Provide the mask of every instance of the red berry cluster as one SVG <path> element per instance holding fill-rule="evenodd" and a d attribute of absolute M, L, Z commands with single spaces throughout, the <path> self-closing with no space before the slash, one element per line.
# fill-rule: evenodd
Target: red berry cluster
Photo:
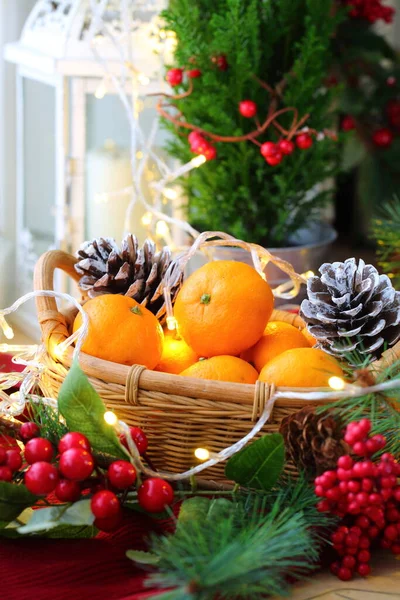
<path fill-rule="evenodd" d="M 379 540 L 382 547 L 391 548 L 394 553 L 400 553 L 400 487 L 397 483 L 397 478 L 400 474 L 400 466 L 390 453 L 384 453 L 377 462 L 371 460 L 372 455 L 384 448 L 386 441 L 380 434 L 370 436 L 371 424 L 367 418 L 347 425 L 344 439 L 355 454 L 363 459 L 356 461 L 348 454 L 338 458 L 336 470 L 327 471 L 315 479 L 315 494 L 322 498 L 317 507 L 320 512 L 329 512 L 339 516 L 344 520 L 331 537 L 332 544 L 340 559 L 331 565 L 332 572 L 344 581 L 350 580 L 355 572 L 366 577 L 370 572 L 370 547 L 373 541 Z"/>
<path fill-rule="evenodd" d="M 167 72 L 166 79 L 169 84 L 174 87 L 181 85 L 184 79 L 185 71 L 181 68 L 172 68 Z M 202 76 L 201 70 L 194 68 L 196 69 L 190 69 L 186 71 L 186 75 L 191 79 L 198 78 Z"/>
<path fill-rule="evenodd" d="M 89 440 L 80 432 L 69 432 L 60 439 L 57 449 L 58 453 L 57 458 L 54 445 L 47 438 L 39 437 L 40 429 L 35 423 L 28 422 L 21 425 L 20 434 L 25 443 L 24 455 L 25 463 L 24 481 L 28 490 L 36 496 L 46 496 L 53 493 L 60 502 L 75 502 L 81 498 L 82 493 L 95 492 L 91 500 L 91 507 L 95 520 L 95 526 L 104 531 L 111 531 L 119 524 L 122 514 L 122 505 L 118 494 L 127 490 L 135 484 L 138 475 L 134 467 L 128 460 L 116 460 L 110 464 L 105 474 L 95 478 L 91 477 L 96 466 Z M 151 478 L 144 481 L 138 490 L 138 502 L 147 512 L 160 512 L 173 502 L 174 492 L 169 483 L 159 478 Z M 6 446 L 0 445 L 0 481 L 12 481 L 13 477 L 24 466 L 21 451 L 15 440 Z M 130 434 L 140 454 L 145 454 L 149 442 L 144 432 L 138 427 L 130 427 Z M 123 445 L 127 446 L 126 436 L 121 436 L 120 440 Z"/>
<path fill-rule="evenodd" d="M 197 131 L 193 131 L 189 134 L 188 139 L 190 146 L 191 151 L 196 154 L 202 155 L 208 160 L 214 160 L 217 156 L 217 152 L 215 147 L 206 139 L 204 135 Z"/>
<path fill-rule="evenodd" d="M 295 149 L 295 145 L 294 142 L 288 139 L 283 139 L 276 143 L 268 141 L 262 144 L 260 151 L 266 162 L 272 166 L 276 166 L 282 162 L 284 156 L 292 154 Z M 297 135 L 295 141 L 298 148 L 302 150 L 305 150 L 309 148 L 313 145 L 313 140 L 310 134 L 304 132 Z"/>
<path fill-rule="evenodd" d="M 390 24 L 393 20 L 395 12 L 394 8 L 382 5 L 382 0 L 344 0 L 344 3 L 351 8 L 349 13 L 352 18 L 355 18 L 367 20 L 371 23 L 375 23 L 379 20 L 382 20 Z"/>

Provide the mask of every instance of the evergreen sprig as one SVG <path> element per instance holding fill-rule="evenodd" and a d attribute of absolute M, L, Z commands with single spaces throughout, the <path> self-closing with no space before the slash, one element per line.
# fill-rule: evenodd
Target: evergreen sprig
<path fill-rule="evenodd" d="M 343 424 L 347 424 L 353 421 L 357 421 L 365 417 L 371 420 L 373 434 L 379 433 L 385 436 L 387 441 L 384 451 L 393 453 L 396 457 L 400 457 L 400 360 L 377 374 L 376 379 L 376 384 L 391 380 L 398 380 L 398 387 L 390 390 L 377 393 L 365 394 L 364 396 L 355 398 L 351 396 L 342 400 L 321 407 L 317 412 L 322 412 L 328 410 L 339 418 Z M 369 366 L 364 363 L 363 367 Z"/>
<path fill-rule="evenodd" d="M 317 527 L 330 525 L 325 516 L 318 513 L 315 508 L 316 500 L 311 489 L 303 477 L 297 482 L 285 482 L 284 487 L 272 494 L 252 493 L 241 493 L 228 509 L 209 511 L 209 519 L 202 511 L 191 513 L 192 518 L 179 522 L 175 534 L 165 537 L 153 537 L 151 541 L 151 554 L 157 558 L 157 572 L 149 577 L 148 585 L 162 588 L 175 588 L 158 597 L 166 600 L 206 600 L 217 597 L 225 599 L 251 598 L 255 600 L 264 598 L 266 594 L 284 594 L 289 586 L 288 576 L 299 579 L 305 577 L 316 567 L 320 544 Z"/>
<path fill-rule="evenodd" d="M 400 199 L 396 198 L 391 202 L 385 205 L 382 211 L 381 216 L 373 221 L 372 230 L 372 234 L 377 243 L 377 252 L 380 265 L 385 273 L 387 273 L 392 280 L 394 287 L 400 287 Z"/>
<path fill-rule="evenodd" d="M 330 128 L 334 122 L 332 108 L 337 90 L 323 86 L 331 59 L 331 38 L 341 14 L 332 16 L 332 0 L 228 0 L 172 0 L 169 9 L 164 12 L 167 28 L 177 33 L 177 44 L 174 65 L 187 68 L 194 63 L 202 72 L 202 77 L 194 81 L 194 92 L 188 97 L 175 103 L 177 108 L 191 124 L 222 135 L 243 135 L 254 129 L 254 123 L 240 116 L 238 106 L 242 99 L 252 99 L 258 104 L 261 121 L 265 117 L 271 99 L 269 93 L 255 81 L 253 74 L 274 87 L 284 79 L 286 84 L 279 107 L 295 106 L 300 116 L 311 114 L 306 124 L 319 131 Z M 218 158 L 193 171 L 181 183 L 189 199 L 189 220 L 197 229 L 226 231 L 240 238 L 271 246 L 287 244 L 290 235 L 309 222 L 329 199 L 331 193 L 316 185 L 336 172 L 338 144 L 327 137 L 307 151 L 297 150 L 274 169 L 265 163 L 258 146 L 249 142 L 217 144 Z M 175 157 L 186 163 L 192 158 L 186 135 L 169 122 L 164 125 L 172 134 L 166 149 Z M 218 70 L 211 58 L 222 54 L 226 55 L 230 67 L 225 71 Z M 277 141 L 281 135 L 271 126 L 260 141 Z M 278 119 L 285 128 L 290 128 L 294 114 L 288 113 Z"/>
<path fill-rule="evenodd" d="M 68 430 L 61 417 L 59 411 L 47 405 L 43 401 L 31 402 L 29 405 L 29 409 L 31 418 L 40 428 L 41 436 L 49 440 L 54 444 L 57 445 L 59 441 Z"/>

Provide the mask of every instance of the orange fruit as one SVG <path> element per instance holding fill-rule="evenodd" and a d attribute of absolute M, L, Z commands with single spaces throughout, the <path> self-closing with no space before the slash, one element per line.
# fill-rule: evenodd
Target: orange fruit
<path fill-rule="evenodd" d="M 261 371 L 265 364 L 276 356 L 289 349 L 293 348 L 310 347 L 310 345 L 303 334 L 295 327 L 285 322 L 271 321 L 267 325 L 261 338 L 256 344 L 241 354 L 241 358 L 254 365 L 257 370 Z"/>
<path fill-rule="evenodd" d="M 333 376 L 344 377 L 342 369 L 336 359 L 319 349 L 313 348 L 297 348 L 287 350 L 270 361 L 262 368 L 259 379 L 268 383 L 273 383 L 277 386 L 282 387 L 327 387 L 329 378 Z"/>
<path fill-rule="evenodd" d="M 191 366 L 182 372 L 181 375 L 191 377 L 213 380 L 241 383 L 247 383 L 251 384 L 255 383 L 258 377 L 258 373 L 250 364 L 239 358 L 228 355 L 216 356 L 206 359 L 201 360 Z"/>
<path fill-rule="evenodd" d="M 176 298 L 174 311 L 178 324 L 180 333 L 187 343 L 200 356 L 208 357 L 222 355 L 236 355 L 254 345 L 261 336 L 273 310 L 273 297 L 269 284 L 250 266 L 241 262 L 229 261 L 214 261 L 206 264 L 192 274 L 184 283 Z"/>
<path fill-rule="evenodd" d="M 197 362 L 199 357 L 196 354 L 186 343 L 183 339 L 177 339 L 173 334 L 165 332 L 164 344 L 161 359 L 155 369 L 157 371 L 175 374 L 179 374 L 193 364 Z"/>
<path fill-rule="evenodd" d="M 131 298 L 118 294 L 105 294 L 91 299 L 84 304 L 83 308 L 89 317 L 89 327 L 88 334 L 82 347 L 82 351 L 92 356 L 106 360 L 127 365 L 140 364 L 152 369 L 159 363 L 162 353 L 164 333 L 157 319 L 150 311 Z M 82 318 L 79 312 L 73 326 L 74 333 L 82 323 Z"/>

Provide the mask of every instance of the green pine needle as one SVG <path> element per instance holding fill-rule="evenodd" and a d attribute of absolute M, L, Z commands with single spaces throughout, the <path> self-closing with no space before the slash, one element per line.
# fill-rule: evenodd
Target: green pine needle
<path fill-rule="evenodd" d="M 223 511 L 217 512 L 208 520 L 203 513 L 179 523 L 175 534 L 165 537 L 152 537 L 150 551 L 159 557 L 157 571 L 148 580 L 148 585 L 163 588 L 175 588 L 159 597 L 165 600 L 206 600 L 216 597 L 227 600 L 251 598 L 255 600 L 264 598 L 266 594 L 286 594 L 289 587 L 288 576 L 300 579 L 305 577 L 317 567 L 320 544 L 316 526 L 328 526 L 330 521 L 315 510 L 316 499 L 309 485 L 302 476 L 298 482 L 285 482 L 285 486 L 271 494 L 247 494 L 242 492 L 232 504 L 228 514 Z"/>
<path fill-rule="evenodd" d="M 29 406 L 32 420 L 40 427 L 40 435 L 50 440 L 53 444 L 57 445 L 62 436 L 69 431 L 63 422 L 60 413 L 55 409 L 41 402 L 31 402 Z"/>
<path fill-rule="evenodd" d="M 377 252 L 379 260 L 379 264 L 392 280 L 394 287 L 400 287 L 400 200 L 397 198 L 391 202 L 386 204 L 381 213 L 381 218 L 375 219 L 372 228 L 372 234 L 377 243 L 378 247 Z"/>

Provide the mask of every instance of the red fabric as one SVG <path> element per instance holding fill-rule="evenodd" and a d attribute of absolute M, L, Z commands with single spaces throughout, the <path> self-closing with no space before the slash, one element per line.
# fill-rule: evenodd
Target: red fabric
<path fill-rule="evenodd" d="M 82 540 L 48 540 L 42 539 L 0 540 L 0 598 L 6 600 L 92 600 L 144 600 L 156 592 L 144 586 L 145 573 L 137 568 L 132 561 L 126 558 L 125 552 L 130 549 L 146 549 L 145 541 L 151 531 L 160 531 L 164 529 L 164 524 L 153 520 L 146 516 L 129 511 L 122 527 L 114 534 L 100 533 L 96 539 Z"/>

